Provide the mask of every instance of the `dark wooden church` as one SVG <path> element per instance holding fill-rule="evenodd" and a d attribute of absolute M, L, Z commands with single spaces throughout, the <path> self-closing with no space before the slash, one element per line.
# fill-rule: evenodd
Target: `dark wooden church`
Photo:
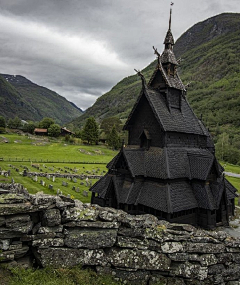
<path fill-rule="evenodd" d="M 156 68 L 148 84 L 147 85 L 142 74 L 138 72 L 142 80 L 142 89 L 135 105 L 132 110 L 124 127 L 129 133 L 128 145 L 123 147 L 116 157 L 108 165 L 109 172 L 91 187 L 93 204 L 121 209 L 131 214 L 140 214 L 149 213 L 170 222 L 181 223 L 186 223 L 211 229 L 219 225 L 228 225 L 229 217 L 234 214 L 234 200 L 236 196 L 236 189 L 224 178 L 223 169 L 216 159 L 214 146 L 211 136 L 201 121 L 197 118 L 186 99 L 186 87 L 182 82 L 177 71 L 178 62 L 173 52 L 174 40 L 171 30 L 171 12 L 170 14 L 169 28 L 164 42 L 165 48 L 161 55 L 155 50 L 158 60 Z"/>

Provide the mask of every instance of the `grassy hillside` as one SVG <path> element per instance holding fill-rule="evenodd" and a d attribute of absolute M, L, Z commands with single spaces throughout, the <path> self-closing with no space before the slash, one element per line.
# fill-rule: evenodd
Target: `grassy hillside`
<path fill-rule="evenodd" d="M 0 114 L 6 118 L 13 118 L 17 116 L 22 119 L 27 120 L 39 121 L 45 117 L 50 117 L 54 118 L 56 122 L 60 124 L 64 124 L 81 115 L 82 114 L 82 110 L 72 103 L 68 101 L 63 97 L 56 93 L 46 88 L 33 83 L 24 77 L 19 75 L 15 76 L 11 75 L 3 74 L 0 78 L 0 99 L 1 105 Z"/>
<path fill-rule="evenodd" d="M 41 118 L 40 117 L 37 110 L 30 105 L 16 89 L 16 88 L 9 83 L 1 76 L 0 77 L 0 115 L 4 116 L 6 118 L 14 118 L 15 116 L 19 116 L 20 118 L 32 120 L 38 120 Z"/>

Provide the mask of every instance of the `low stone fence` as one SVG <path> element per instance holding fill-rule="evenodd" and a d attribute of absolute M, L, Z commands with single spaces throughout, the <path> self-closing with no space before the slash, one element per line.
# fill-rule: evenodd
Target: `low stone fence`
<path fill-rule="evenodd" d="M 69 174 L 53 173 L 35 172 L 25 172 L 26 174 L 26 176 L 31 177 L 37 176 L 40 177 L 53 177 L 53 176 L 57 178 L 72 178 L 87 179 L 85 178 L 94 179 L 99 179 L 103 176 L 102 175 L 98 175 L 82 174 Z"/>
<path fill-rule="evenodd" d="M 171 224 L 165 221 L 160 221 L 155 217 L 151 215 L 132 216 L 122 211 L 109 208 L 103 208 L 96 205 L 84 204 L 77 200 L 73 200 L 64 196 L 53 196 L 41 194 L 31 195 L 19 184 L 0 184 L 0 201 L 0 262 L 4 263 L 19 264 L 26 266 L 37 262 L 38 266 L 69 267 L 79 264 L 95 269 L 99 274 L 111 274 L 117 280 L 122 280 L 124 284 L 152 285 L 157 284 L 226 284 L 230 285 L 239 284 L 240 276 L 240 239 L 234 238 L 222 231 L 207 231 L 196 228 L 190 225 L 176 224 Z"/>

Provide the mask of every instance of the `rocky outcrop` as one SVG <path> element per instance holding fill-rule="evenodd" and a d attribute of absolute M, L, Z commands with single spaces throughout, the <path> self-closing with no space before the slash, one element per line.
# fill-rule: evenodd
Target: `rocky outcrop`
<path fill-rule="evenodd" d="M 239 284 L 240 276 L 240 239 L 234 238 L 222 231 L 207 231 L 183 224 L 171 224 L 165 221 L 160 221 L 152 215 L 132 216 L 122 211 L 109 208 L 102 208 L 96 205 L 84 204 L 77 200 L 73 200 L 64 196 L 52 196 L 41 193 L 32 196 L 20 185 L 16 184 L 0 185 L 0 203 L 0 263 L 22 264 L 24 259 L 31 263 L 36 262 L 39 266 L 68 267 L 80 264 L 84 266 L 93 268 L 100 274 L 110 274 L 117 280 L 123 280 L 124 284 L 230 284 Z"/>

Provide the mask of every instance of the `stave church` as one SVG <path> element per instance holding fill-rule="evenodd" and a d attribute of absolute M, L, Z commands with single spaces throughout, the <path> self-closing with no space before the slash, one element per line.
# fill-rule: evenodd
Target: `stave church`
<path fill-rule="evenodd" d="M 173 52 L 174 40 L 171 30 L 171 22 L 172 8 L 170 12 L 169 27 L 164 42 L 164 49 L 161 55 L 154 47 L 157 58 L 156 67 L 148 84 L 142 73 L 138 72 L 142 82 L 142 89 L 123 129 L 128 131 L 128 144 L 122 147 L 120 151 L 107 166 L 109 172 L 91 187 L 92 194 L 91 203 L 123 210 L 134 215 L 149 213 L 161 219 L 176 223 L 186 223 L 205 228 L 212 229 L 218 226 L 228 226 L 230 216 L 234 215 L 234 198 L 237 197 L 236 190 L 224 176 L 224 170 L 215 157 L 215 148 L 210 134 L 201 120 L 196 117 L 186 98 L 186 87 L 182 82 L 178 74 L 177 68 L 179 64 Z"/>

